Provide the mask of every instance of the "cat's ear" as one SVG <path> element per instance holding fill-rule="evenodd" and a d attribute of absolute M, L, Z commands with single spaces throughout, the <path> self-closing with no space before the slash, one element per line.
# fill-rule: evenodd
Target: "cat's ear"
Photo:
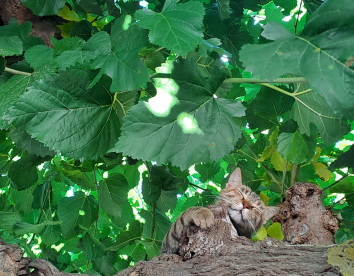
<path fill-rule="evenodd" d="M 242 185 L 242 179 L 241 170 L 240 168 L 236 168 L 232 173 L 230 176 L 228 181 L 226 185 L 226 188 L 231 188 L 233 187 Z"/>
<path fill-rule="evenodd" d="M 263 217 L 264 223 L 269 219 L 273 217 L 274 215 L 278 213 L 280 209 L 279 207 L 271 206 L 266 206 L 264 211 L 263 213 Z"/>

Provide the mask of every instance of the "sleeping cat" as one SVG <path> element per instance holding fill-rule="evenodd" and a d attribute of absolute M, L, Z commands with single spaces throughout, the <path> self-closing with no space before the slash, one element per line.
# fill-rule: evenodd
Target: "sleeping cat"
<path fill-rule="evenodd" d="M 265 222 L 278 212 L 279 208 L 275 207 L 265 206 L 259 196 L 248 187 L 242 184 L 241 170 L 238 167 L 231 175 L 225 189 L 222 190 L 216 204 L 226 207 L 228 211 L 228 214 L 233 226 L 237 231 L 238 235 L 250 238 L 252 234 L 258 230 Z M 214 224 L 214 215 L 209 209 L 202 207 L 191 207 L 181 214 L 173 224 L 165 236 L 162 246 L 161 253 L 178 253 L 178 247 L 184 226 L 188 225 L 193 225 L 198 226 L 204 230 Z"/>

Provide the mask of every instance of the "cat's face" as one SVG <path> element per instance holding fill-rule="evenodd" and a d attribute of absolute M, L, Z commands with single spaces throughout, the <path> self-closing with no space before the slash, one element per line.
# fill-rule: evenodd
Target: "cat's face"
<path fill-rule="evenodd" d="M 225 189 L 222 190 L 219 197 L 219 204 L 227 207 L 230 218 L 239 235 L 250 237 L 255 232 L 270 218 L 278 212 L 279 207 L 271 207 L 265 206 L 259 196 L 248 187 L 242 184 L 241 171 L 238 167 L 231 175 Z"/>

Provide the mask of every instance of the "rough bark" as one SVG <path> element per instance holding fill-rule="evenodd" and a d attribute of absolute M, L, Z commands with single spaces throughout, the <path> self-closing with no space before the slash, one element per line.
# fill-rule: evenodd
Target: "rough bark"
<path fill-rule="evenodd" d="M 294 184 L 287 192 L 286 201 L 280 205 L 281 211 L 274 217 L 274 221 L 277 221 L 281 223 L 284 236 L 284 240 L 292 244 L 310 244 L 319 245 L 334 244 L 334 234 L 338 229 L 338 222 L 331 211 L 326 209 L 321 202 L 322 190 L 317 185 L 304 182 Z"/>
<path fill-rule="evenodd" d="M 330 246 L 288 245 L 269 238 L 259 242 L 255 243 L 244 237 L 239 237 L 234 239 L 234 243 L 226 245 L 220 248 L 218 254 L 208 254 L 201 256 L 194 257 L 190 260 L 184 261 L 182 256 L 165 254 L 154 258 L 147 262 L 138 262 L 136 265 L 118 273 L 117 276 L 149 276 L 162 275 L 185 276 L 196 275 L 200 276 L 207 275 L 229 276 L 236 275 L 250 275 L 254 276 L 267 275 L 287 275 L 291 276 L 300 275 L 341 275 L 339 271 L 327 263 L 327 253 Z"/>
<path fill-rule="evenodd" d="M 19 246 L 15 244 L 8 244 L 0 239 L 0 276 L 16 276 L 18 275 L 35 276 L 90 276 L 87 274 L 80 274 L 74 273 L 72 274 L 60 272 L 57 268 L 47 261 L 40 259 L 33 261 L 27 257 L 23 257 L 23 253 Z"/>

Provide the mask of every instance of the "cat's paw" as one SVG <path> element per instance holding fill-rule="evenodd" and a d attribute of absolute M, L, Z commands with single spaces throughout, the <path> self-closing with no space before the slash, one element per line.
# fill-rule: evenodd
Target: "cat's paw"
<path fill-rule="evenodd" d="M 212 212 L 209 209 L 205 208 L 201 208 L 197 210 L 196 210 L 193 216 L 193 221 L 195 225 L 200 227 L 200 228 L 204 229 L 208 228 L 214 224 L 214 216 Z"/>

